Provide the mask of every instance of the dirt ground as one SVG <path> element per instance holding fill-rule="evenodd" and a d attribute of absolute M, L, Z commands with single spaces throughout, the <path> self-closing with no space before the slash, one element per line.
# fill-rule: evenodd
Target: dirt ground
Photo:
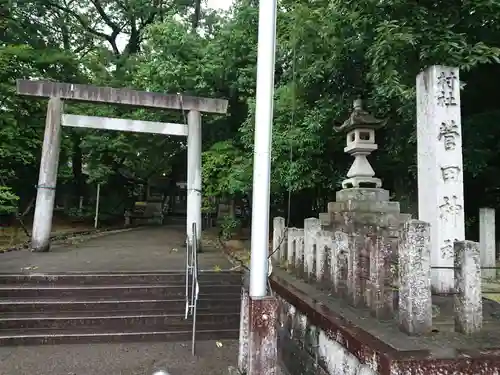
<path fill-rule="evenodd" d="M 16 221 L 16 225 L 8 227 L 0 226 L 0 250 L 6 248 L 12 247 L 28 241 L 30 239 L 22 228 Z M 66 217 L 55 216 L 53 220 L 51 235 L 58 235 L 71 232 L 93 230 L 94 228 L 93 223 L 77 221 L 73 221 Z M 25 218 L 23 221 L 28 232 L 31 233 L 32 229 L 32 218 Z"/>

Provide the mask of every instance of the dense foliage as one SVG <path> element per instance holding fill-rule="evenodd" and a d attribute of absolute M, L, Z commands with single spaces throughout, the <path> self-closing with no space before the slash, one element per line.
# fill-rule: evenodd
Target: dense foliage
<path fill-rule="evenodd" d="M 498 143 L 500 138 L 500 107 L 495 99 L 496 79 L 500 74 L 500 2 L 486 0 L 419 0 L 280 0 L 279 7 L 272 165 L 272 201 L 276 209 L 286 209 L 289 190 L 292 198 L 292 221 L 297 221 L 323 206 L 332 197 L 348 167 L 349 157 L 343 154 L 344 136 L 333 132 L 331 127 L 347 118 L 355 97 L 363 96 L 374 115 L 390 118 L 388 127 L 376 135 L 381 149 L 371 158 L 376 172 L 409 212 L 416 212 L 415 77 L 427 65 L 442 64 L 461 67 L 466 201 L 467 214 L 473 221 L 479 206 L 497 206 L 500 200 Z M 32 198 L 36 181 L 44 122 L 45 102 L 15 95 L 15 78 L 39 78 L 143 89 L 154 91 L 228 98 L 230 105 L 228 116 L 204 116 L 203 132 L 204 194 L 208 197 L 244 198 L 251 196 L 251 187 L 258 8 L 256 0 L 237 0 L 229 13 L 212 11 L 191 0 L 92 0 L 88 2 L 77 0 L 12 0 L 1 10 L 0 31 L 0 157 L 1 195 L 11 190 L 21 197 L 21 205 Z M 65 129 L 59 180 L 71 184 L 75 197 L 88 194 L 87 187 L 93 180 L 105 184 L 113 194 L 126 196 L 133 186 L 156 174 L 164 174 L 177 181 L 185 178 L 185 149 L 179 139 L 164 137 L 85 130 Z M 183 114 L 75 104 L 69 106 L 69 111 L 87 114 L 183 122 Z"/>

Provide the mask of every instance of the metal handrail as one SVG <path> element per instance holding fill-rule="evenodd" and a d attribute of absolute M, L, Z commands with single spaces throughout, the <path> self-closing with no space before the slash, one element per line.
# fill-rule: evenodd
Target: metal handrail
<path fill-rule="evenodd" d="M 185 286 L 185 298 L 186 302 L 185 307 L 185 319 L 187 319 L 189 315 L 191 306 L 190 301 L 191 299 L 189 289 L 189 280 L 192 268 L 191 259 L 191 244 L 189 240 L 188 236 L 186 236 L 186 265 Z"/>
<path fill-rule="evenodd" d="M 198 243 L 196 223 L 192 223 L 192 238 L 191 242 L 187 237 L 186 249 L 187 247 L 186 254 L 186 299 L 185 320 L 191 315 L 193 317 L 192 338 L 192 354 L 195 355 L 196 327 L 196 320 L 197 304 L 199 293 L 198 270 Z M 191 278 L 191 288 L 189 288 L 189 281 Z"/>
<path fill-rule="evenodd" d="M 197 237 L 196 223 L 193 223 L 193 256 L 194 263 L 193 274 L 193 284 L 195 284 L 195 293 L 193 293 L 193 316 L 192 339 L 192 354 L 195 355 L 196 331 L 197 304 L 199 294 L 198 269 L 198 248 L 199 240 Z"/>

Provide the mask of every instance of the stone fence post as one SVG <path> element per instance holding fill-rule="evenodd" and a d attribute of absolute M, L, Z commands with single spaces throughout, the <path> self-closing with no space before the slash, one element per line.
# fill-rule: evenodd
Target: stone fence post
<path fill-rule="evenodd" d="M 131 224 L 131 212 L 128 210 L 126 210 L 124 214 L 125 223 L 123 224 L 126 226 L 130 226 Z"/>
<path fill-rule="evenodd" d="M 304 220 L 304 272 L 306 279 L 311 280 L 315 280 L 316 276 L 316 270 L 315 272 L 316 264 L 317 242 L 319 232 L 321 229 L 321 224 L 319 218 L 308 218 Z"/>
<path fill-rule="evenodd" d="M 491 208 L 480 208 L 479 215 L 479 226 L 480 236 L 479 240 L 480 244 L 480 249 L 481 267 L 496 267 L 495 230 L 496 232 L 495 223 L 495 209 Z M 482 271 L 482 277 L 489 278 L 496 278 L 496 269 L 486 269 Z"/>
<path fill-rule="evenodd" d="M 316 264 L 315 268 L 316 274 L 316 280 L 321 286 L 326 287 L 331 287 L 331 266 L 333 255 L 333 247 L 334 237 L 332 232 L 323 230 L 318 232 L 316 244 Z"/>
<path fill-rule="evenodd" d="M 304 252 L 304 230 L 297 228 L 288 228 L 287 238 L 287 260 L 286 258 L 288 268 L 294 270 L 297 276 L 302 276 L 303 272 Z"/>
<path fill-rule="evenodd" d="M 421 335 L 430 332 L 432 328 L 432 307 L 431 284 L 431 254 L 430 231 L 430 224 L 422 221 L 414 220 L 405 222 L 401 231 L 398 250 L 399 252 L 399 322 L 401 330 L 410 335 Z"/>
<path fill-rule="evenodd" d="M 286 255 L 286 239 L 287 241 L 286 234 L 285 219 L 282 217 L 275 217 L 273 220 L 273 246 L 271 250 L 272 256 L 272 260 L 277 263 L 281 263 L 283 259 Z"/>
<path fill-rule="evenodd" d="M 456 241 L 454 244 L 455 260 L 454 258 L 455 278 L 455 293 L 454 298 L 455 320 L 455 330 L 461 333 L 472 334 L 481 330 L 483 317 L 482 308 L 481 275 L 480 254 L 479 243 L 471 241 Z"/>
<path fill-rule="evenodd" d="M 332 290 L 333 294 L 339 297 L 347 298 L 348 294 L 348 287 L 347 283 L 348 279 L 349 249 L 349 239 L 347 233 L 340 231 L 334 231 L 334 239 L 331 263 L 331 270 Z"/>

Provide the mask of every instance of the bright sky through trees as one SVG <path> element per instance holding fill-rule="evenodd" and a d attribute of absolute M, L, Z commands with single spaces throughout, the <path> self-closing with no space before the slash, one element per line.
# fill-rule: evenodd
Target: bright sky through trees
<path fill-rule="evenodd" d="M 222 9 L 227 10 L 232 5 L 233 1 L 234 0 L 208 0 L 207 4 L 208 6 L 209 7 L 215 9 Z"/>

